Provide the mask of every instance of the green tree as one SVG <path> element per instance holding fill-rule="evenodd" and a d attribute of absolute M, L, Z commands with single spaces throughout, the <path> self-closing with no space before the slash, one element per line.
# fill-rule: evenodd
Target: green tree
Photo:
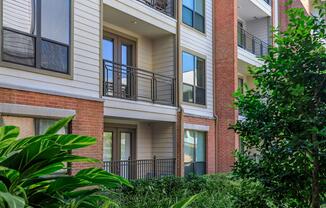
<path fill-rule="evenodd" d="M 325 46 L 326 42 L 325 25 L 325 5 L 319 7 L 319 17 L 305 15 L 303 9 L 294 8 L 287 11 L 290 22 L 286 31 L 282 32 L 275 30 L 274 40 L 276 47 L 270 48 L 268 55 L 262 58 L 264 62 L 263 66 L 251 69 L 250 72 L 255 79 L 256 89 L 246 89 L 246 93 L 235 92 L 236 99 L 235 104 L 245 119 L 237 122 L 232 128 L 239 134 L 243 143 L 246 148 L 241 152 L 236 152 L 237 158 L 234 169 L 234 173 L 243 178 L 253 178 L 259 180 L 278 203 L 280 207 L 320 207 L 321 201 L 325 200 L 326 158 L 326 61 Z M 256 156 L 251 149 L 255 149 L 259 152 Z"/>
<path fill-rule="evenodd" d="M 99 168 L 91 168 L 82 170 L 74 175 L 59 175 L 57 171 L 64 169 L 67 162 L 100 162 L 91 158 L 83 157 L 71 154 L 71 151 L 77 149 L 89 146 L 96 143 L 96 138 L 76 135 L 62 135 L 56 134 L 58 130 L 67 125 L 74 117 L 69 117 L 59 121 L 47 130 L 45 134 L 22 139 L 17 139 L 19 132 L 19 128 L 12 126 L 4 126 L 0 127 L 0 207 L 5 208 L 44 207 L 49 208 L 54 207 L 69 208 L 82 207 L 87 208 L 108 207 L 116 204 L 106 195 L 103 192 L 111 189 L 118 188 L 122 185 L 130 186 L 129 182 L 121 177 L 109 173 Z"/>

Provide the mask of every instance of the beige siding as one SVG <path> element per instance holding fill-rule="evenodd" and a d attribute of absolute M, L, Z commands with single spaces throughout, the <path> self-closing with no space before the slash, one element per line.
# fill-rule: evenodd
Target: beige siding
<path fill-rule="evenodd" d="M 143 122 L 139 122 L 137 126 L 137 158 L 138 160 L 145 159 L 151 159 L 152 157 L 152 130 L 150 124 L 151 123 Z"/>
<path fill-rule="evenodd" d="M 173 82 L 171 79 L 167 78 L 168 77 L 175 77 L 175 60 L 174 62 L 175 57 L 174 48 L 175 48 L 174 37 L 173 35 L 163 37 L 159 38 L 153 41 L 153 72 L 163 75 L 167 77 L 163 77 L 157 76 L 157 97 L 163 102 L 167 102 L 171 101 L 172 96 Z"/>
<path fill-rule="evenodd" d="M 163 123 L 153 123 L 152 126 L 153 137 L 152 135 L 153 155 L 154 155 L 159 159 L 170 159 L 174 157 L 174 124 L 172 123 L 166 123 L 161 122 Z"/>
<path fill-rule="evenodd" d="M 246 23 L 247 31 L 251 34 L 255 36 L 266 43 L 270 42 L 269 41 L 269 29 L 270 31 L 269 24 L 269 17 L 265 17 L 267 18 L 263 18 L 255 20 L 250 21 Z"/>
<path fill-rule="evenodd" d="M 206 61 L 206 101 L 207 105 L 202 107 L 196 107 L 185 104 L 183 105 L 186 113 L 202 116 L 211 117 L 213 116 L 213 39 L 212 34 L 213 30 L 212 17 L 212 0 L 206 0 L 205 11 L 205 26 L 206 30 L 204 35 L 194 29 L 184 25 L 181 26 L 181 46 L 186 49 L 193 51 L 200 55 L 205 57 Z"/>
<path fill-rule="evenodd" d="M 73 96 L 81 96 L 89 98 L 98 98 L 100 86 L 99 77 L 99 52 L 100 44 L 99 40 L 100 34 L 99 30 L 100 18 L 100 0 L 91 0 L 87 1 L 81 0 L 74 0 L 74 20 L 73 37 L 74 41 L 73 70 L 73 80 L 66 79 L 19 70 L 0 67 L 0 84 L 3 86 L 13 87 L 21 89 L 29 89 L 38 91 L 51 92 L 59 94 L 65 94 Z M 20 27 L 27 32 L 30 28 L 29 23 L 31 20 L 31 16 L 28 12 L 31 6 L 22 0 L 18 0 L 16 1 L 6 1 L 18 5 L 17 12 L 9 14 L 10 10 L 4 12 L 4 16 L 9 15 L 12 19 L 16 18 L 16 27 Z"/>

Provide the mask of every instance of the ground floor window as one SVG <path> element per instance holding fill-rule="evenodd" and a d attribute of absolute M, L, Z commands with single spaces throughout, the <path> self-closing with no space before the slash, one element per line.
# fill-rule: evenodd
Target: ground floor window
<path fill-rule="evenodd" d="M 206 133 L 204 132 L 197 131 L 185 130 L 184 135 L 184 159 L 185 175 L 192 174 L 202 175 L 206 173 Z"/>
<path fill-rule="evenodd" d="M 4 125 L 7 126 L 14 126 L 19 127 L 20 131 L 19 137 L 17 138 L 21 139 L 26 138 L 31 136 L 40 135 L 44 133 L 48 128 L 54 124 L 57 120 L 51 119 L 35 118 L 29 117 L 7 116 L 0 116 L 0 126 Z M 53 175 L 63 175 L 68 174 L 68 170 L 69 166 L 68 163 L 64 163 L 65 167 L 65 168 L 54 173 Z M 68 132 L 68 127 L 59 130 L 57 134 L 67 134 Z"/>
<path fill-rule="evenodd" d="M 35 118 L 29 117 L 8 116 L 1 116 L 0 119 L 1 120 L 0 125 L 4 125 L 8 126 L 9 125 L 16 126 L 20 128 L 20 133 L 19 138 L 25 138 L 31 136 L 40 135 L 44 133 L 53 124 L 58 120 L 52 119 Z M 64 134 L 68 133 L 67 127 L 58 131 L 58 134 Z"/>

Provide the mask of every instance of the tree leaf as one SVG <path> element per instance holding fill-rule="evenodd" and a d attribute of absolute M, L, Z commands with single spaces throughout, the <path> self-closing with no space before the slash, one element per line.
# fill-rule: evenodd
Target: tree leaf
<path fill-rule="evenodd" d="M 78 172 L 75 177 L 92 182 L 92 183 L 97 184 L 104 186 L 109 189 L 116 188 L 122 185 L 132 187 L 128 180 L 120 176 L 119 176 L 109 173 L 106 171 L 102 169 L 96 168 L 88 168 L 90 169 L 85 169 Z"/>
<path fill-rule="evenodd" d="M 70 121 L 71 122 L 73 120 L 74 116 L 70 116 L 68 117 L 67 117 L 56 122 L 55 124 L 48 128 L 44 134 L 44 135 L 48 135 L 55 134 L 61 129 L 68 125 Z"/>
<path fill-rule="evenodd" d="M 14 126 L 1 126 L 0 129 L 0 141 L 3 142 L 4 140 L 11 139 L 16 139 L 18 137 L 19 133 L 19 128 Z"/>
<path fill-rule="evenodd" d="M 173 208 L 185 208 L 187 207 L 196 200 L 199 196 L 198 194 L 193 196 L 192 196 L 188 198 L 182 200 L 178 202 L 172 206 L 170 207 Z"/>
<path fill-rule="evenodd" d="M 70 150 L 77 149 L 85 147 L 96 144 L 96 138 L 87 136 L 73 135 L 58 135 L 58 137 L 52 137 L 51 140 L 52 140 L 58 144 L 59 144 L 62 146 L 62 150 Z"/>
<path fill-rule="evenodd" d="M 23 208 L 25 207 L 25 203 L 24 199 L 17 196 L 15 196 L 10 193 L 0 192 L 0 197 L 4 203 L 5 202 L 8 205 L 4 207 L 13 208 Z"/>

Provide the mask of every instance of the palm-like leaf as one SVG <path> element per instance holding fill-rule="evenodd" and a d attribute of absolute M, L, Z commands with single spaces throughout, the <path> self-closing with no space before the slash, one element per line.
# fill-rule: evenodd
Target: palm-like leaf
<path fill-rule="evenodd" d="M 49 128 L 44 135 L 30 137 L 18 140 L 19 128 L 11 126 L 0 127 L 0 208 L 3 203 L 8 208 L 30 206 L 39 207 L 107 207 L 114 204 L 107 196 L 102 194 L 101 190 L 116 188 L 123 185 L 130 186 L 129 182 L 121 177 L 109 173 L 101 169 L 95 168 L 91 168 L 79 171 L 76 175 L 72 176 L 64 175 L 52 175 L 65 167 L 64 162 L 75 162 L 96 163 L 100 162 L 95 159 L 70 154 L 71 150 L 87 147 L 96 143 L 96 138 L 77 135 L 58 135 L 55 133 L 72 121 L 73 117 L 69 117 L 59 121 Z"/>

